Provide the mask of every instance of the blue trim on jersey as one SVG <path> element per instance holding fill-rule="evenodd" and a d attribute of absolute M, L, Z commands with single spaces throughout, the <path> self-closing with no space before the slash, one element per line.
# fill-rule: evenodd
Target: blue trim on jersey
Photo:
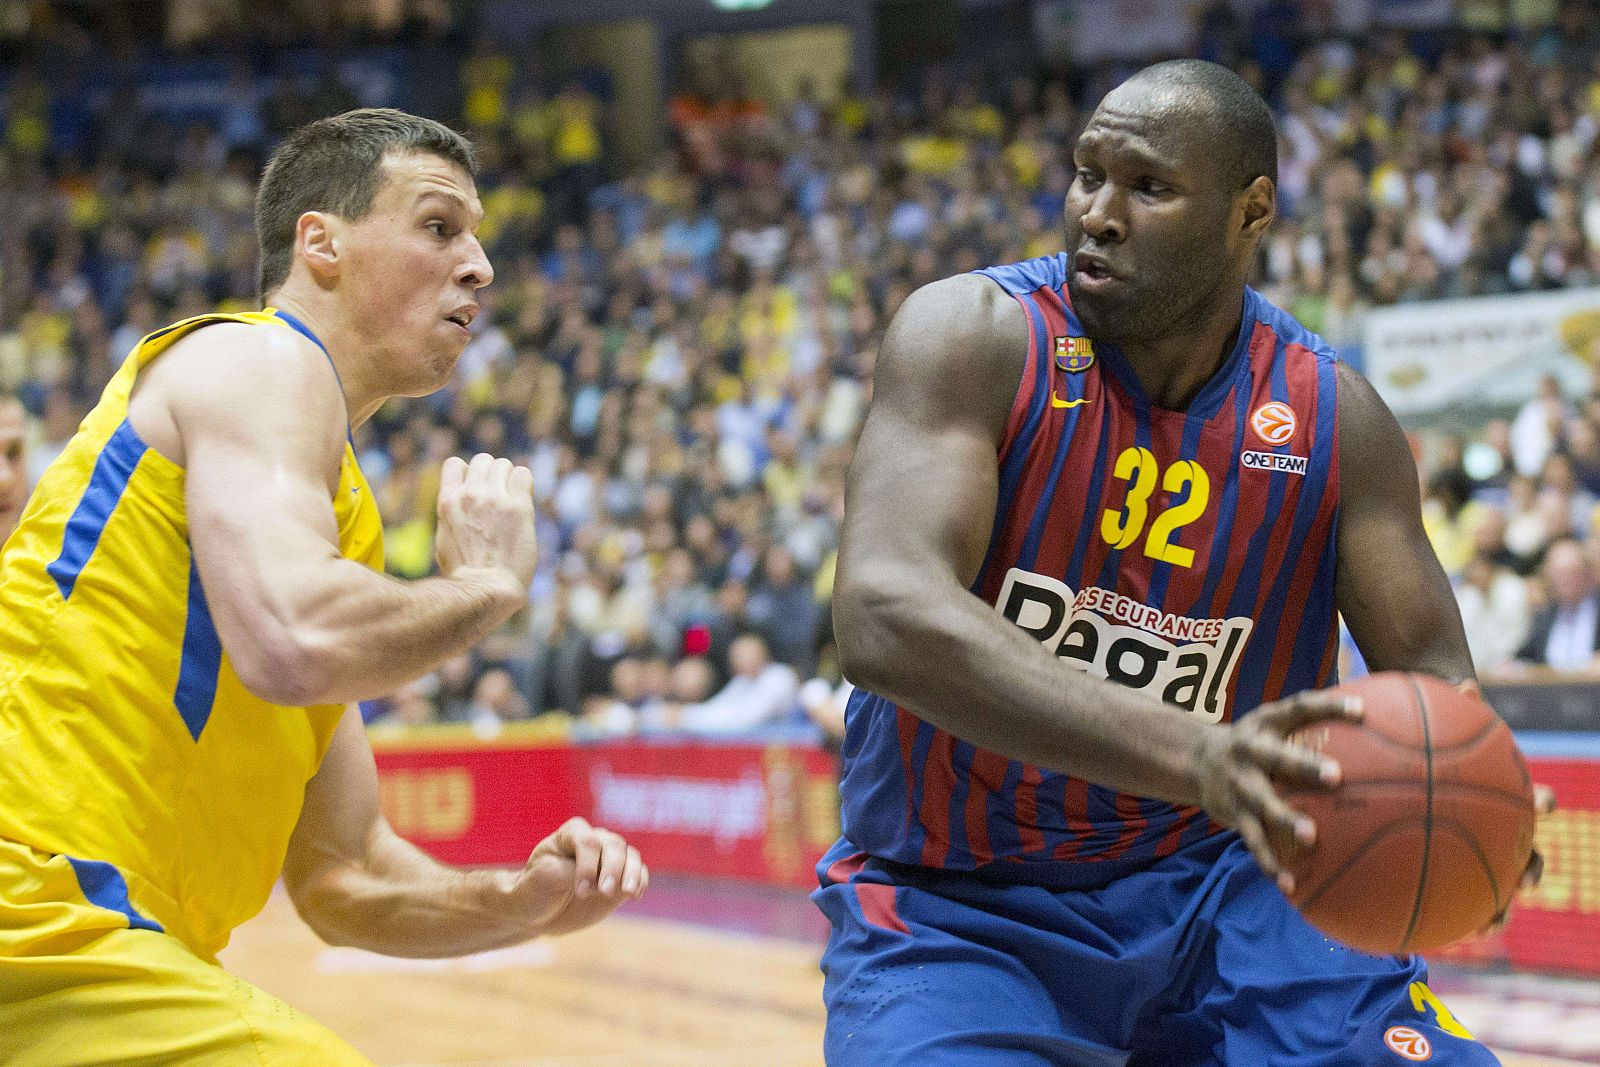
<path fill-rule="evenodd" d="M 1060 290 L 1065 283 L 1067 276 L 1067 253 L 1061 252 L 1056 254 L 1010 264 L 983 268 L 974 272 L 988 277 L 995 281 L 1011 295 L 1026 295 L 1046 288 Z"/>
<path fill-rule="evenodd" d="M 191 553 L 185 629 L 182 646 L 180 671 L 173 702 L 193 738 L 197 741 L 209 717 L 215 701 L 223 649 L 211 617 L 198 570 Z"/>
<path fill-rule="evenodd" d="M 61 552 L 45 569 L 55 581 L 63 599 L 70 599 L 78 578 L 95 551 L 106 524 L 120 501 L 147 446 L 125 418 L 102 447 L 82 497 L 64 527 Z"/>
<path fill-rule="evenodd" d="M 1163 559 L 1155 563 L 1146 600 L 1161 611 L 1167 611 L 1166 596 L 1173 564 Z M 1179 461 L 1195 461 L 1199 442 L 1207 420 L 1192 417 L 1186 418 L 1180 446 Z M 1165 506 L 1169 509 L 1185 505 L 1194 494 L 1194 485 L 1191 481 L 1181 500 L 1173 499 Z M 1178 528 L 1173 535 L 1180 547 L 1192 547 L 1198 550 L 1199 546 L 1181 546 L 1183 528 Z M 1206 472 L 1209 479 L 1210 472 Z"/>
<path fill-rule="evenodd" d="M 1299 674 L 1296 667 L 1312 673 L 1320 667 L 1324 642 L 1330 632 L 1337 630 L 1334 601 L 1337 548 L 1337 518 L 1335 514 L 1312 585 L 1308 592 L 1305 611 L 1299 622 L 1290 660 L 1291 670 L 1285 680 L 1284 697 L 1305 688 L 1322 687 L 1326 681 L 1309 673 Z M 1307 474 L 1308 484 L 1302 489 L 1301 510 L 1309 510 L 1313 522 L 1327 490 L 1328 475 L 1337 461 L 1334 455 L 1333 421 L 1325 418 L 1330 405 L 1335 405 L 1337 396 L 1337 368 L 1333 360 L 1321 360 L 1318 369 L 1318 403 L 1317 438 L 1311 453 Z M 1297 517 L 1296 536 L 1303 536 Z"/>
<path fill-rule="evenodd" d="M 1325 431 L 1323 420 L 1328 412 L 1329 397 L 1324 390 L 1330 384 L 1319 367 L 1317 398 L 1317 424 L 1311 431 L 1316 435 L 1306 473 L 1298 476 L 1281 471 L 1271 472 L 1271 478 L 1283 480 L 1273 484 L 1274 502 L 1267 513 L 1276 523 L 1286 520 L 1280 511 L 1288 477 L 1302 477 L 1302 481 L 1285 551 L 1256 624 L 1271 645 L 1275 645 L 1278 631 L 1283 622 L 1284 599 L 1297 567 L 1306 537 L 1321 507 L 1331 458 L 1332 434 Z M 1266 663 L 1262 662 L 1260 668 L 1241 672 L 1237 692 L 1236 715 L 1254 708 L 1262 702 L 1269 671 Z M 1273 398 L 1287 403 L 1286 356 L 1275 363 L 1271 377 Z M 1291 672 L 1286 675 L 1283 696 L 1313 685 L 1313 679 L 1294 677 L 1291 660 Z M 1276 454 L 1289 454 L 1289 444 L 1285 443 L 1272 449 Z M 1301 637 L 1311 630 L 1303 617 L 1298 625 Z M 1262 528 L 1270 528 L 1271 523 L 1264 523 Z M 1325 626 L 1319 632 L 1326 636 Z"/>
<path fill-rule="evenodd" d="M 1135 444 L 1148 450 L 1152 448 L 1152 433 L 1150 423 L 1150 406 L 1141 394 L 1134 398 L 1135 408 Z M 1107 553 L 1103 566 L 1095 584 L 1106 589 L 1114 589 L 1122 555 L 1124 550 L 1113 547 Z M 1086 525 L 1099 532 L 1100 522 L 1098 515 L 1086 515 Z M 1120 508 L 1125 522 L 1128 516 L 1126 497 Z M 1136 541 L 1130 548 L 1142 552 L 1140 543 Z M 1108 423 L 1112 420 L 1108 418 L 1104 421 Z M 1159 490 L 1159 473 L 1157 486 Z"/>
<path fill-rule="evenodd" d="M 274 315 L 291 328 L 313 342 L 323 353 L 328 360 L 343 398 L 347 399 L 340 374 L 327 347 L 305 323 L 292 314 L 281 309 L 274 309 Z M 353 428 L 349 426 L 347 419 L 347 440 L 353 445 Z"/>
<path fill-rule="evenodd" d="M 926 844 L 926 828 L 921 818 L 927 762 L 935 730 L 932 725 L 919 718 L 913 739 L 910 763 L 912 804 L 910 813 L 911 818 L 907 840 L 919 857 Z M 895 761 L 900 763 L 898 738 L 897 734 L 890 738 L 892 746 L 890 750 Z M 892 721 L 886 720 L 880 728 L 895 725 Z"/>
<path fill-rule="evenodd" d="M 1251 535 L 1244 564 L 1240 571 L 1226 614 L 1230 617 L 1244 614 L 1253 617 L 1262 567 L 1273 524 L 1279 519 L 1288 476 L 1285 472 L 1270 472 L 1267 502 L 1260 523 Z M 1272 399 L 1287 403 L 1289 398 L 1284 365 L 1284 339 L 1278 335 L 1273 357 L 1270 392 Z M 1235 702 L 1235 718 L 1241 709 L 1248 710 L 1255 705 L 1244 704 L 1242 698 Z"/>
<path fill-rule="evenodd" d="M 116 912 L 126 917 L 130 928 L 165 933 L 164 928 L 159 923 L 145 917 L 131 906 L 126 880 L 114 866 L 106 862 L 80 859 L 69 856 L 63 856 L 72 867 L 84 896 L 95 906 Z"/>
<path fill-rule="evenodd" d="M 1069 409 L 1066 423 L 1059 440 L 1045 486 L 1031 518 L 1029 528 L 1019 552 L 1019 565 L 1028 570 L 1034 569 L 1040 544 L 1048 519 L 1055 490 L 1067 455 L 1070 450 L 1082 407 Z M 996 516 L 1003 516 L 1006 512 L 999 512 Z"/>
<path fill-rule="evenodd" d="M 305 323 L 289 312 L 279 309 L 275 309 L 274 314 L 287 325 L 313 342 L 329 359 L 331 364 L 331 355 L 326 347 L 309 327 Z M 337 367 L 335 373 L 337 378 Z"/>
<path fill-rule="evenodd" d="M 968 838 L 965 812 L 972 781 L 972 764 L 976 751 L 972 744 L 952 735 L 951 767 L 954 780 L 947 808 L 947 824 L 949 828 L 949 848 L 951 857 L 959 857 L 962 865 L 971 864 L 975 858 L 971 850 L 971 843 Z"/>
<path fill-rule="evenodd" d="M 1085 506 L 1090 509 L 1097 507 L 1100 499 L 1107 465 L 1106 461 L 1109 443 L 1110 428 L 1113 421 L 1108 412 L 1100 418 L 1100 433 L 1095 459 L 1091 468 L 1091 477 Z M 1082 590 L 1083 572 L 1091 531 L 1098 531 L 1098 518 L 1091 522 L 1086 512 L 1086 518 L 1080 525 L 1069 566 L 1065 574 L 1075 593 Z"/>
<path fill-rule="evenodd" d="M 1002 472 L 999 498 L 992 531 L 989 552 L 993 552 L 1015 500 L 1015 495 L 1035 438 L 1043 419 L 1050 392 L 1050 340 L 1044 314 L 1031 299 L 1022 299 L 1022 303 L 1030 317 L 1035 344 L 1036 380 L 1027 421 L 1016 439 L 1011 444 L 1005 467 Z M 988 553 L 972 588 L 974 592 L 982 587 L 987 578 L 990 559 Z M 1063 443 L 1070 441 L 1070 427 L 1063 437 Z"/>
<path fill-rule="evenodd" d="M 1246 423 L 1251 391 L 1242 384 L 1235 392 L 1235 428 L 1234 439 L 1229 451 L 1230 458 L 1217 526 L 1205 563 L 1205 578 L 1201 594 L 1192 612 L 1210 617 L 1209 607 L 1226 566 L 1226 553 L 1231 542 L 1241 478 L 1240 456 L 1244 448 Z M 1216 558 L 1219 550 L 1225 555 L 1220 561 Z"/>

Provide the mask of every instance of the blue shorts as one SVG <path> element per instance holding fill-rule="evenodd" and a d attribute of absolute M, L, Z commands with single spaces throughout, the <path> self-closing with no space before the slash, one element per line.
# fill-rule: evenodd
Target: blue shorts
<path fill-rule="evenodd" d="M 1426 966 L 1418 957 L 1372 957 L 1334 943 L 1310 927 L 1264 874 L 1235 833 L 1213 835 L 1101 888 L 1063 892 L 870 859 L 841 840 L 818 865 L 821 887 L 813 897 L 833 924 L 825 955 L 826 1059 L 830 1067 L 1201 1067 L 1403 1067 L 1408 1063 L 1485 1066 L 1499 1061 L 1458 1023 L 1426 986 Z"/>

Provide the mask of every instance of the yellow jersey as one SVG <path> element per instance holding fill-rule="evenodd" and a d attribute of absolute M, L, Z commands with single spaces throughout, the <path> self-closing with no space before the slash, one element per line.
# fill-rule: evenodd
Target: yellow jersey
<path fill-rule="evenodd" d="M 89 900 L 126 916 L 129 926 L 163 930 L 212 960 L 236 926 L 260 911 L 279 872 L 303 803 L 305 785 L 319 767 L 344 708 L 335 705 L 288 709 L 260 700 L 240 683 L 216 632 L 186 533 L 185 470 L 145 444 L 127 418 L 130 392 L 138 373 L 182 337 L 220 321 L 296 330 L 323 346 L 299 320 L 270 308 L 260 313 L 199 315 L 150 334 L 134 348 L 70 443 L 42 476 L 0 564 L 0 837 L 70 859 Z M 377 569 L 382 567 L 382 528 L 375 501 L 347 442 L 334 504 L 343 556 Z"/>

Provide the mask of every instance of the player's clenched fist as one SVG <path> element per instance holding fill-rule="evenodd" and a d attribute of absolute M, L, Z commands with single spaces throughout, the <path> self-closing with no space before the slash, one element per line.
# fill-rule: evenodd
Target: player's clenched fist
<path fill-rule="evenodd" d="M 512 894 L 540 935 L 561 934 L 587 927 L 605 917 L 624 901 L 640 897 L 648 886 L 649 874 L 637 849 L 629 845 L 619 835 L 590 825 L 586 820 L 575 816 L 535 847 Z"/>
<path fill-rule="evenodd" d="M 1273 778 L 1294 785 L 1336 787 L 1341 777 L 1337 763 L 1287 739 L 1299 728 L 1330 718 L 1360 718 L 1360 699 L 1330 695 L 1319 691 L 1307 691 L 1262 706 L 1232 725 L 1201 727 L 1194 769 L 1202 806 L 1213 819 L 1236 830 L 1267 874 L 1288 894 L 1293 891 L 1293 880 L 1286 867 L 1298 850 L 1315 844 L 1315 825 L 1284 802 L 1271 785 Z"/>
<path fill-rule="evenodd" d="M 510 460 L 479 453 L 468 463 L 455 456 L 444 461 L 439 495 L 436 553 L 441 573 L 449 576 L 464 568 L 508 571 L 525 590 L 531 582 L 538 556 L 532 500 L 533 475 L 526 467 L 513 465 Z"/>

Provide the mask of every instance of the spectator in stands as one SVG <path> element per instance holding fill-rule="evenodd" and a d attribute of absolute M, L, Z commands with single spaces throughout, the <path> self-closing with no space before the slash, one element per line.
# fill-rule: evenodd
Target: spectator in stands
<path fill-rule="evenodd" d="M 15 396 L 0 391 L 0 545 L 8 538 L 17 525 L 28 496 L 30 484 L 27 460 L 25 412 L 21 403 Z"/>
<path fill-rule="evenodd" d="M 1526 640 L 1514 657 L 1521 663 L 1571 671 L 1593 670 L 1600 666 L 1600 597 L 1590 565 L 1579 542 L 1564 538 L 1552 544 L 1547 552 L 1541 574 L 1548 602 L 1533 615 Z"/>
<path fill-rule="evenodd" d="M 1561 391 L 1560 380 L 1548 374 L 1541 377 L 1536 395 L 1523 405 L 1511 427 L 1511 446 L 1513 462 L 1517 471 L 1527 477 L 1537 477 L 1547 458 L 1564 438 L 1566 421 L 1572 416 L 1572 411 Z"/>
<path fill-rule="evenodd" d="M 786 547 L 774 546 L 764 554 L 760 577 L 749 596 L 746 616 L 750 624 L 765 635 L 775 659 L 793 668 L 803 677 L 815 673 L 818 632 L 822 624 L 822 607 L 814 596 L 811 584 L 798 573 L 792 553 Z"/>
<path fill-rule="evenodd" d="M 530 717 L 530 709 L 526 701 L 517 690 L 511 675 L 503 669 L 493 668 L 484 672 L 477 680 L 468 713 L 468 719 L 475 733 L 484 738 L 497 737 L 507 723 L 525 720 Z"/>
<path fill-rule="evenodd" d="M 438 685 L 437 676 L 427 675 L 401 688 L 385 700 L 383 708 L 377 716 L 368 722 L 369 727 L 403 729 L 432 725 L 440 721 L 432 696 Z"/>
<path fill-rule="evenodd" d="M 683 705 L 678 712 L 675 725 L 687 732 L 706 735 L 738 733 L 777 723 L 795 709 L 800 684 L 794 668 L 772 661 L 766 643 L 758 634 L 746 632 L 732 643 L 729 655 L 733 675 L 724 687 L 713 696 L 698 703 Z"/>
<path fill-rule="evenodd" d="M 1530 622 L 1530 609 L 1525 581 L 1510 570 L 1496 563 L 1491 555 L 1481 550 L 1474 554 L 1455 584 L 1455 591 L 1473 661 L 1479 672 L 1492 674 L 1515 656 L 1526 640 Z"/>

